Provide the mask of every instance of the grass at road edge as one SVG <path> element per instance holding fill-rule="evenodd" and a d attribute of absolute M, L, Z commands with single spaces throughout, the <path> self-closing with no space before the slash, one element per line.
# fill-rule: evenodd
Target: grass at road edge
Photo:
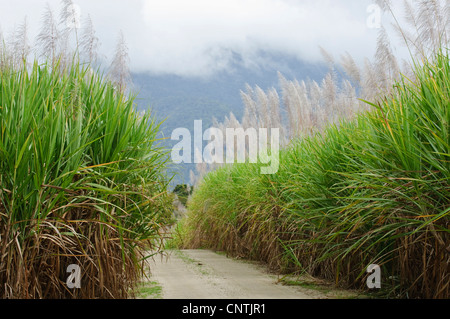
<path fill-rule="evenodd" d="M 162 299 L 162 288 L 160 284 L 158 282 L 154 281 L 150 281 L 148 282 L 142 282 L 138 284 L 135 290 L 136 298 L 137 299 Z"/>

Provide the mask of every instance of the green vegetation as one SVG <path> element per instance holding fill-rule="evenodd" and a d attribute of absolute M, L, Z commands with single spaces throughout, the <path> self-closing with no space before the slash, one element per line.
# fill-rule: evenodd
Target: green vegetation
<path fill-rule="evenodd" d="M 162 287 L 156 282 L 142 282 L 137 285 L 135 295 L 136 293 L 136 298 L 141 299 L 162 299 Z"/>
<path fill-rule="evenodd" d="M 185 218 L 182 218 L 174 225 L 171 231 L 171 237 L 167 239 L 165 245 L 165 249 L 169 250 L 176 249 L 179 247 L 183 247 L 186 245 L 185 241 L 188 236 L 188 230 L 185 226 L 186 220 Z"/>
<path fill-rule="evenodd" d="M 171 203 L 166 193 L 168 181 L 164 173 L 168 155 L 158 147 L 156 138 L 159 126 L 149 115 L 140 116 L 134 109 L 134 96 L 125 96 L 88 67 L 74 64 L 69 68 L 56 65 L 50 66 L 23 63 L 23 67 L 14 69 L 4 65 L 0 72 L 0 280 L 0 298 L 126 298 L 141 274 L 143 262 L 142 248 L 155 250 L 160 228 L 171 221 Z M 66 269 L 71 263 L 81 266 L 81 289 L 68 290 Z"/>
<path fill-rule="evenodd" d="M 177 195 L 181 203 L 185 206 L 187 205 L 187 202 L 189 197 L 192 193 L 194 188 L 186 184 L 179 184 L 174 188 L 173 193 Z"/>
<path fill-rule="evenodd" d="M 265 262 L 274 269 L 285 272 L 306 272 L 315 277 L 333 281 L 345 288 L 366 289 L 367 267 L 371 264 L 379 264 L 382 268 L 382 291 L 387 297 L 450 298 L 449 249 L 450 173 L 450 66 L 448 52 L 442 52 L 415 66 L 415 79 L 402 77 L 389 95 L 371 104 L 372 110 L 359 114 L 355 119 L 328 126 L 323 132 L 294 141 L 280 153 L 280 171 L 274 175 L 261 175 L 258 165 L 244 164 L 223 167 L 207 175 L 197 188 L 190 203 L 188 216 L 181 223 L 185 237 L 179 241 L 184 248 L 210 248 Z"/>

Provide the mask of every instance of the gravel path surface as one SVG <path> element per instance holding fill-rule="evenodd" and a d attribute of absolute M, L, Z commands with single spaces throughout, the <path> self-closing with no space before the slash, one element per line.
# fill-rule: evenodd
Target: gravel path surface
<path fill-rule="evenodd" d="M 162 288 L 162 298 L 167 299 L 311 299 L 324 298 L 325 296 L 318 291 L 299 287 L 285 286 L 277 282 L 277 277 L 268 273 L 264 268 L 253 263 L 229 258 L 207 250 L 183 250 L 181 251 L 171 251 L 168 256 L 162 257 L 158 256 L 150 262 L 151 275 L 150 279 L 159 283 Z"/>

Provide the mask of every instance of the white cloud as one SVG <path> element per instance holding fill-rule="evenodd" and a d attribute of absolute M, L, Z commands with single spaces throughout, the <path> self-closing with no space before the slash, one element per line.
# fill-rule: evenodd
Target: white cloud
<path fill-rule="evenodd" d="M 258 52 L 263 51 L 289 54 L 312 62 L 322 60 L 318 46 L 322 46 L 337 57 L 347 51 L 359 59 L 373 56 L 378 31 L 367 28 L 366 22 L 368 15 L 366 10 L 371 1 L 366 0 L 186 0 L 73 0 L 80 6 L 82 15 L 90 14 L 102 44 L 101 49 L 103 54 L 111 59 L 118 33 L 122 28 L 130 50 L 131 64 L 133 71 L 146 71 L 200 76 L 228 68 L 234 53 L 240 54 L 249 65 L 259 61 Z M 33 35 L 38 33 L 40 26 L 40 19 L 47 1 L 55 9 L 60 9 L 60 0 L 23 0 L 15 2 L 0 0 L 0 24 L 4 31 L 10 31 L 14 23 L 22 23 L 24 15 L 28 16 Z"/>
<path fill-rule="evenodd" d="M 143 51 L 135 62 L 140 65 L 138 58 L 147 59 L 152 70 L 162 72 L 169 71 L 189 74 L 193 72 L 206 73 L 227 67 L 232 57 L 232 52 L 241 54 L 249 61 L 255 58 L 259 50 L 288 53 L 299 58 L 315 61 L 320 60 L 318 44 L 335 52 L 355 48 L 361 53 L 369 53 L 370 44 L 374 39 L 374 33 L 367 29 L 365 7 L 360 0 L 361 5 L 344 5 L 345 1 L 328 1 L 244 0 L 213 1 L 209 0 L 167 0 L 163 1 L 153 0 L 144 0 L 142 14 L 146 32 L 142 36 L 148 45 L 142 46 Z"/>

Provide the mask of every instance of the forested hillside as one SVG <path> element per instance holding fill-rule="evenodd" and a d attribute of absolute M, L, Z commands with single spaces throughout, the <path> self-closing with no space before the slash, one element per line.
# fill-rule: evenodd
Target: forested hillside
<path fill-rule="evenodd" d="M 165 145 L 172 147 L 176 142 L 169 141 L 172 131 L 176 128 L 187 128 L 193 131 L 194 120 L 202 120 L 204 129 L 213 125 L 213 117 L 222 122 L 231 112 L 241 119 L 244 110 L 240 92 L 245 89 L 246 84 L 257 85 L 265 90 L 279 85 L 278 71 L 288 78 L 319 80 L 328 72 L 326 64 L 312 64 L 298 60 L 286 55 L 266 55 L 267 64 L 250 67 L 245 66 L 237 56 L 236 61 L 231 69 L 208 78 L 202 78 L 182 77 L 174 75 L 160 75 L 141 73 L 132 74 L 134 90 L 138 93 L 137 105 L 140 111 L 151 110 L 158 120 L 165 121 L 161 127 L 161 137 L 166 137 Z M 189 183 L 189 170 L 195 170 L 195 164 L 181 164 L 175 169 L 179 174 L 175 178 L 173 184 Z"/>

